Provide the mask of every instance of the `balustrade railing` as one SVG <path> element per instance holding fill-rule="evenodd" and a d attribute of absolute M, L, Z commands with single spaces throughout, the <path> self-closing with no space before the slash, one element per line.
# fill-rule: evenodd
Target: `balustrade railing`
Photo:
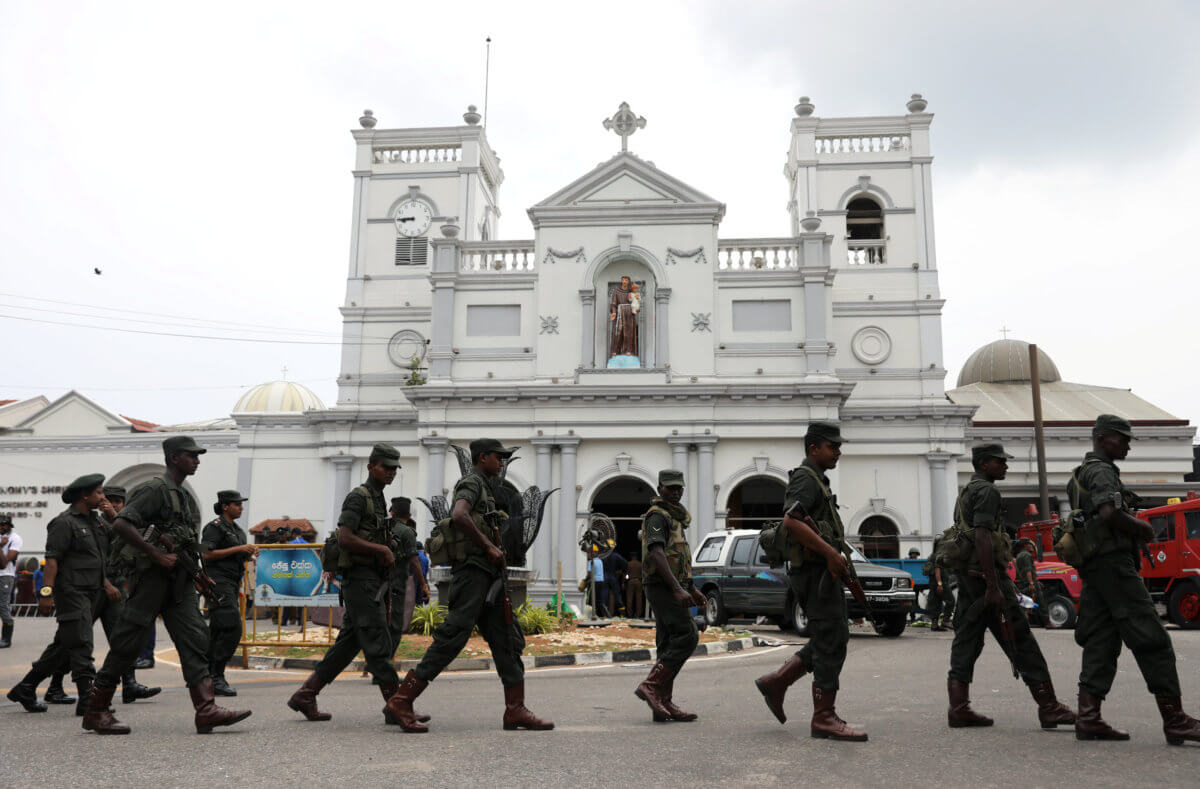
<path fill-rule="evenodd" d="M 451 145 L 425 146 L 386 146 L 373 148 L 373 161 L 377 164 L 396 164 L 458 162 L 462 162 L 462 149 L 459 144 Z"/>
<path fill-rule="evenodd" d="M 535 267 L 535 250 L 533 240 L 527 241 L 496 241 L 464 242 L 460 248 L 461 260 L 460 270 L 466 272 L 532 272 Z"/>
<path fill-rule="evenodd" d="M 847 240 L 847 265 L 881 265 L 886 263 L 886 240 Z"/>
<path fill-rule="evenodd" d="M 776 239 L 730 239 L 718 241 L 717 270 L 724 271 L 785 270 L 796 270 L 799 266 L 798 248 L 793 238 L 778 238 Z"/>
<path fill-rule="evenodd" d="M 824 136 L 815 138 L 815 150 L 817 154 L 858 154 L 905 151 L 911 150 L 911 136 L 906 135 L 874 136 Z"/>

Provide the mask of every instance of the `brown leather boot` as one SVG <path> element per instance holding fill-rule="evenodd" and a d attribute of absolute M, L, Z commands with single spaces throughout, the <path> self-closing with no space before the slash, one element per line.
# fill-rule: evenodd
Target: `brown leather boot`
<path fill-rule="evenodd" d="M 380 691 L 386 703 L 398 690 L 400 685 L 386 686 L 380 685 Z M 386 725 L 399 725 L 399 721 L 385 707 L 383 711 Z M 421 723 L 427 723 L 431 721 L 431 716 L 422 714 L 418 714 L 414 713 L 415 720 Z"/>
<path fill-rule="evenodd" d="M 674 682 L 682 666 L 677 669 L 669 672 L 666 680 L 663 685 L 663 693 L 660 700 L 669 714 L 665 717 L 654 712 L 653 717 L 654 722 L 690 722 L 698 719 L 698 715 L 681 709 L 674 704 L 672 699 Z"/>
<path fill-rule="evenodd" d="M 385 707 L 386 713 L 391 715 L 405 732 L 422 733 L 428 732 L 428 727 L 419 722 L 412 706 L 413 702 L 424 690 L 428 686 L 428 682 L 419 679 L 411 669 L 405 676 L 396 692 L 391 695 Z"/>
<path fill-rule="evenodd" d="M 327 684 L 319 678 L 315 671 L 309 675 L 301 686 L 290 698 L 287 702 L 287 706 L 293 710 L 301 713 L 308 721 L 326 721 L 332 718 L 331 714 L 320 711 L 317 706 L 317 695 Z"/>
<path fill-rule="evenodd" d="M 503 717 L 503 730 L 516 730 L 522 728 L 533 730 L 552 730 L 554 726 L 553 722 L 536 717 L 524 704 L 524 682 L 504 688 L 505 710 Z"/>
<path fill-rule="evenodd" d="M 837 692 L 822 689 L 813 684 L 812 691 L 814 710 L 811 722 L 811 734 L 812 738 L 831 739 L 842 741 L 864 742 L 868 740 L 868 734 L 864 731 L 853 729 L 835 713 L 835 705 Z"/>
<path fill-rule="evenodd" d="M 762 676 L 754 681 L 769 709 L 781 724 L 787 722 L 783 704 L 787 689 L 809 670 L 804 664 L 798 655 L 793 655 L 775 671 Z"/>
<path fill-rule="evenodd" d="M 1074 724 L 1076 717 L 1075 713 L 1070 708 L 1058 701 L 1051 680 L 1030 686 L 1030 691 L 1038 706 L 1038 718 L 1042 729 L 1054 729 L 1060 724 L 1066 725 Z"/>
<path fill-rule="evenodd" d="M 1155 696 L 1163 721 L 1163 728 L 1168 744 L 1177 746 L 1183 744 L 1185 740 L 1200 742 L 1200 722 L 1185 713 L 1182 709 L 1180 697 Z"/>
<path fill-rule="evenodd" d="M 228 710 L 215 704 L 214 685 L 212 677 L 205 677 L 199 684 L 188 687 L 195 712 L 194 721 L 197 733 L 204 734 L 211 733 L 214 727 L 233 725 L 251 716 L 251 710 Z"/>
<path fill-rule="evenodd" d="M 1127 732 L 1113 728 L 1101 718 L 1101 706 L 1102 700 L 1080 689 L 1078 696 L 1078 713 L 1075 723 L 1075 735 L 1078 740 L 1111 740 L 1122 741 L 1129 740 L 1130 736 Z"/>
<path fill-rule="evenodd" d="M 93 683 L 89 697 L 88 706 L 82 721 L 82 729 L 93 731 L 100 735 L 121 735 L 128 734 L 132 731 L 129 726 L 122 724 L 115 718 L 110 707 L 115 687 L 106 687 Z"/>
<path fill-rule="evenodd" d="M 663 703 L 664 685 L 670 675 L 670 671 L 661 660 L 655 663 L 645 680 L 635 689 L 635 695 L 640 699 L 646 702 L 651 709 L 656 715 L 669 719 L 670 714 Z"/>
<path fill-rule="evenodd" d="M 970 708 L 969 684 L 948 677 L 947 684 L 949 703 L 947 718 L 949 727 L 953 728 L 970 727 L 983 727 L 992 726 L 994 722 L 991 718 L 977 713 Z"/>

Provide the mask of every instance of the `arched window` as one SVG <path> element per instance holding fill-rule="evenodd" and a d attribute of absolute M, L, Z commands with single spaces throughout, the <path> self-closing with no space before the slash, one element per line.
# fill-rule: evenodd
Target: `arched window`
<path fill-rule="evenodd" d="M 770 522 L 779 520 L 782 516 L 786 487 L 782 481 L 768 477 L 755 477 L 741 482 L 730 492 L 726 506 L 728 513 L 726 523 L 728 528 L 745 529 L 760 529 Z"/>
<path fill-rule="evenodd" d="M 900 549 L 897 525 L 889 518 L 875 514 L 865 520 L 859 528 L 859 536 L 862 542 L 864 555 L 869 559 L 880 558 L 900 558 Z"/>
<path fill-rule="evenodd" d="M 847 206 L 847 235 L 850 240 L 880 240 L 884 239 L 883 228 L 883 214 L 880 205 L 872 198 L 861 196 L 850 201 Z"/>

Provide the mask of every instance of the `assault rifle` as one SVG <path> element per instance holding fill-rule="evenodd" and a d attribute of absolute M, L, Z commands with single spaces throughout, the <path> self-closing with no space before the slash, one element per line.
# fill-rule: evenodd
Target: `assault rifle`
<path fill-rule="evenodd" d="M 850 551 L 844 544 L 839 546 L 826 536 L 812 518 L 801 505 L 797 504 L 792 507 L 791 513 L 798 514 L 800 519 L 816 534 L 820 536 L 845 557 L 848 572 L 845 578 L 835 578 L 827 569 L 819 582 L 818 591 L 823 597 L 832 591 L 831 586 L 835 580 L 845 586 L 851 593 L 852 598 L 863 607 L 867 618 L 875 629 L 879 630 L 879 625 L 858 576 Z"/>
<path fill-rule="evenodd" d="M 157 538 L 166 551 L 177 555 L 177 566 L 183 569 L 191 579 L 196 588 L 206 599 L 210 608 L 223 605 L 225 601 L 223 595 L 216 591 L 215 583 L 205 570 L 203 566 L 203 561 L 199 552 L 193 543 L 182 549 L 175 547 L 170 537 L 163 535 Z"/>
<path fill-rule="evenodd" d="M 507 586 L 507 568 L 501 536 L 501 532 L 496 522 L 500 511 L 496 511 L 485 516 L 485 520 L 491 529 L 493 542 L 502 554 L 502 560 L 500 564 L 500 576 L 493 581 L 485 596 L 485 602 L 490 605 L 495 605 L 503 595 L 503 612 L 505 624 L 510 625 L 515 621 L 511 600 Z"/>

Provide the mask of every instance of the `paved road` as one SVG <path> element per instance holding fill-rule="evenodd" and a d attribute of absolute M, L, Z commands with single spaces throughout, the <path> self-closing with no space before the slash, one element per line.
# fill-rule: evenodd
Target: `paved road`
<path fill-rule="evenodd" d="M 865 745 L 828 743 L 808 737 L 809 682 L 798 682 L 788 700 L 789 723 L 782 727 L 770 716 L 751 681 L 783 660 L 789 647 L 692 660 L 677 682 L 676 700 L 702 716 L 692 724 L 652 724 L 647 708 L 631 694 L 647 664 L 536 670 L 528 675 L 528 702 L 534 711 L 557 721 L 554 732 L 502 732 L 502 689 L 492 673 L 445 674 L 421 697 L 417 708 L 434 716 L 432 733 L 415 736 L 381 724 L 379 692 L 365 680 L 349 674 L 321 695 L 322 707 L 335 715 L 330 723 L 307 723 L 283 704 L 304 674 L 293 672 L 230 672 L 242 695 L 232 701 L 255 710 L 248 722 L 204 737 L 193 734 L 189 699 L 177 669 L 161 663 L 141 678 L 169 689 L 154 701 L 115 706 L 119 718 L 135 728 L 128 737 L 99 737 L 82 731 L 68 706 L 33 716 L 6 702 L 0 705 L 0 759 L 8 786 L 130 785 L 129 770 L 137 770 L 139 785 L 156 786 L 353 782 L 366 787 L 415 780 L 427 787 L 491 784 L 507 787 L 736 784 L 767 786 L 804 783 L 878 787 L 885 781 L 987 786 L 1137 785 L 1196 786 L 1200 775 L 1200 747 L 1166 747 L 1153 700 L 1146 692 L 1131 655 L 1124 654 L 1115 690 L 1105 708 L 1111 722 L 1132 731 L 1131 743 L 1078 743 L 1069 731 L 1041 731 L 1025 687 L 1013 679 L 999 649 L 990 644 L 981 659 L 973 691 L 977 708 L 997 718 L 990 730 L 949 730 L 945 725 L 945 679 L 950 635 L 908 630 L 898 641 L 858 632 L 853 636 L 838 707 L 844 718 L 869 730 L 871 741 Z M 50 632 L 48 622 L 20 622 L 15 648 L 0 652 L 0 688 L 12 687 Z M 1080 655 L 1069 632 L 1036 632 L 1062 693 L 1072 695 Z M 1200 632 L 1173 631 L 1188 709 L 1200 711 Z"/>

